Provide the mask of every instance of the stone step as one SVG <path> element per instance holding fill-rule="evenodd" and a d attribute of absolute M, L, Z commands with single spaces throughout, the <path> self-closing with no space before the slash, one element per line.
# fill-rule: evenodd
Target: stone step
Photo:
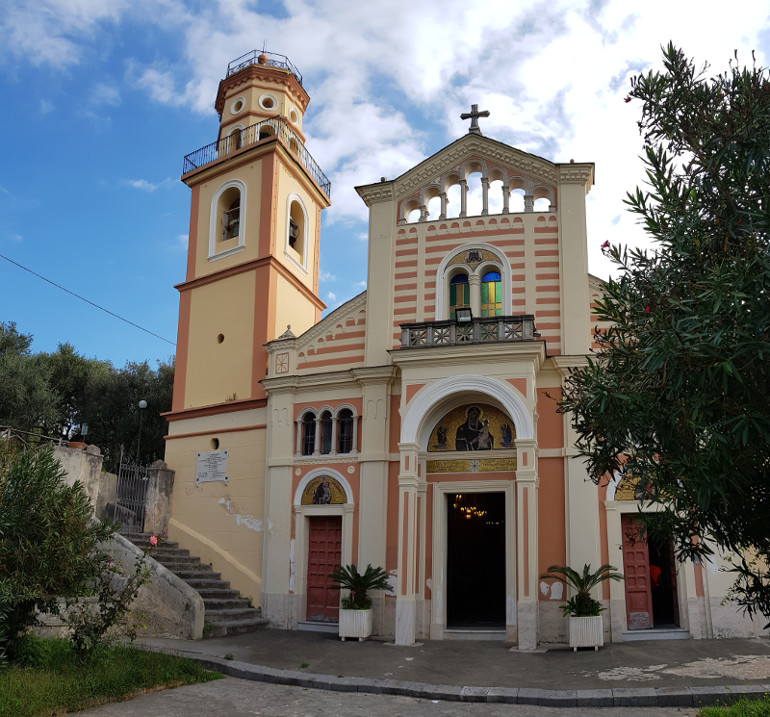
<path fill-rule="evenodd" d="M 206 619 L 211 623 L 217 623 L 238 621 L 251 619 L 261 617 L 257 610 L 248 606 L 244 607 L 238 608 L 215 609 L 210 610 L 206 608 Z"/>
<path fill-rule="evenodd" d="M 238 595 L 237 591 L 232 591 L 239 596 L 228 598 L 208 598 L 204 597 L 204 604 L 207 612 L 214 610 L 217 611 L 227 609 L 254 609 L 251 605 L 249 600 Z"/>
<path fill-rule="evenodd" d="M 200 593 L 201 590 L 221 588 L 225 588 L 229 589 L 229 582 L 218 579 L 189 579 L 184 581 L 186 582 L 197 591 Z"/>
<path fill-rule="evenodd" d="M 228 587 L 219 587 L 215 586 L 210 588 L 202 588 L 197 591 L 204 600 L 204 602 L 211 599 L 231 599 L 240 598 L 240 593 L 237 591 Z"/>
<path fill-rule="evenodd" d="M 188 549 L 170 547 L 165 546 L 158 546 L 150 549 L 150 555 L 157 560 L 159 560 L 166 556 L 185 557 L 191 557 Z"/>
<path fill-rule="evenodd" d="M 205 637 L 212 638 L 253 632 L 263 629 L 269 625 L 269 620 L 260 617 L 244 620 L 224 622 L 209 622 L 206 631 Z"/>
<path fill-rule="evenodd" d="M 179 577 L 186 581 L 199 580 L 221 580 L 221 573 L 214 572 L 210 566 L 206 565 L 201 565 L 191 568 L 178 569 L 174 571 Z"/>
<path fill-rule="evenodd" d="M 187 557 L 178 558 L 168 557 L 160 558 L 152 556 L 162 565 L 168 569 L 175 572 L 182 570 L 200 569 L 202 566 L 199 558 Z"/>
<path fill-rule="evenodd" d="M 204 637 L 219 637 L 250 632 L 265 628 L 270 622 L 262 617 L 260 609 L 251 607 L 248 599 L 241 597 L 239 592 L 231 588 L 229 582 L 221 579 L 221 573 L 215 572 L 210 564 L 202 564 L 199 557 L 190 555 L 187 549 L 180 548 L 176 542 L 161 539 L 156 547 L 149 544 L 151 534 L 129 529 L 120 533 L 142 550 L 146 550 L 151 557 L 186 582 L 201 595 L 204 601 L 205 613 L 205 624 Z"/>

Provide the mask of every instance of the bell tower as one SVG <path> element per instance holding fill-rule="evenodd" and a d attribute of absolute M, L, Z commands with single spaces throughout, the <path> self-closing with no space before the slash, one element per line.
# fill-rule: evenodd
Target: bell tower
<path fill-rule="evenodd" d="M 297 335 L 318 321 L 324 306 L 318 295 L 320 211 L 329 205 L 330 183 L 305 148 L 302 122 L 309 100 L 297 68 L 283 55 L 254 51 L 230 63 L 226 77 L 220 82 L 215 104 L 220 120 L 217 140 L 185 156 L 182 180 L 192 189 L 186 281 L 179 285 L 180 311 L 172 421 L 178 412 L 230 403 L 265 399 L 260 380 L 265 377 L 267 356 L 262 345 L 283 333 L 289 323 Z"/>
<path fill-rule="evenodd" d="M 215 104 L 220 120 L 216 140 L 185 157 L 182 179 L 192 191 L 186 280 L 178 285 L 180 304 L 174 391 L 164 460 L 176 473 L 168 535 L 217 568 L 233 587 L 258 604 L 261 591 L 265 454 L 267 442 L 267 399 L 261 383 L 267 372 L 266 343 L 285 333 L 288 323 L 298 335 L 319 321 L 324 304 L 317 296 L 321 210 L 329 205 L 330 184 L 305 147 L 302 122 L 309 100 L 297 68 L 283 55 L 255 51 L 232 62 L 219 86 Z"/>

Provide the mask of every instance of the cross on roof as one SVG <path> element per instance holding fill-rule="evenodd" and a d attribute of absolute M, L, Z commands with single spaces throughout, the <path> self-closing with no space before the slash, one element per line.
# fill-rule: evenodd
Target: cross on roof
<path fill-rule="evenodd" d="M 491 113 L 488 111 L 478 111 L 478 104 L 471 104 L 471 113 L 461 113 L 461 120 L 471 119 L 471 124 L 469 128 L 469 133 L 482 134 L 478 124 L 478 118 L 483 117 L 488 117 Z"/>

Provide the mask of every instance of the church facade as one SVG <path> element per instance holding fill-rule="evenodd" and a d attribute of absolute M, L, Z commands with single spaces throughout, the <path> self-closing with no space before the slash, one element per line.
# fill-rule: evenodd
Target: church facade
<path fill-rule="evenodd" d="M 321 211 L 330 204 L 330 184 L 305 147 L 301 124 L 309 99 L 298 71 L 285 56 L 254 52 L 232 63 L 215 99 L 221 123 L 217 140 L 186 157 L 183 178 L 192 192 L 187 275 L 182 283 L 175 385 L 165 461 L 176 471 L 169 535 L 210 563 L 278 627 L 320 629 L 336 624 L 340 592 L 329 587 L 328 575 L 337 564 L 385 567 L 393 589 L 375 597 L 375 631 L 408 645 L 419 639 L 504 638 L 524 649 L 565 639 L 567 623 L 559 608 L 566 597 L 560 584 L 540 577 L 550 565 L 614 564 L 627 579 L 600 587 L 607 640 L 759 634 L 759 628 L 724 601 L 730 581 L 717 564 L 676 563 L 670 544 L 652 545 L 631 538 L 639 505 L 633 486 L 614 480 L 596 487 L 575 454 L 570 420 L 556 411 L 563 379 L 590 352 L 594 325 L 590 307 L 602 284 L 587 269 L 586 196 L 595 182 L 592 163 L 554 163 L 483 136 L 474 106 L 468 133 L 398 177 L 356 188 L 369 211 L 368 289 L 324 317 L 318 291 Z"/>

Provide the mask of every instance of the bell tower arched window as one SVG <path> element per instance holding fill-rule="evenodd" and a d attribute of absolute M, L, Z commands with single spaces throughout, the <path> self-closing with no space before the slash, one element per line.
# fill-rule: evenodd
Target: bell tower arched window
<path fill-rule="evenodd" d="M 451 278 L 450 283 L 449 301 L 450 307 L 450 319 L 454 320 L 456 317 L 455 313 L 456 309 L 470 306 L 470 289 L 468 275 L 464 273 L 459 273 Z"/>
<path fill-rule="evenodd" d="M 502 287 L 501 274 L 496 271 L 489 271 L 482 275 L 480 288 L 481 292 L 481 316 L 499 316 L 503 314 L 502 293 Z"/>
<path fill-rule="evenodd" d="M 246 186 L 238 180 L 230 180 L 220 187 L 213 197 L 211 204 L 209 247 L 209 260 L 216 260 L 242 250 L 244 246 L 245 226 Z"/>
<path fill-rule="evenodd" d="M 286 236 L 286 242 L 285 246 L 286 256 L 294 263 L 304 270 L 307 270 L 308 250 L 308 224 L 307 215 L 304 205 L 298 195 L 293 194 L 287 199 Z"/>

